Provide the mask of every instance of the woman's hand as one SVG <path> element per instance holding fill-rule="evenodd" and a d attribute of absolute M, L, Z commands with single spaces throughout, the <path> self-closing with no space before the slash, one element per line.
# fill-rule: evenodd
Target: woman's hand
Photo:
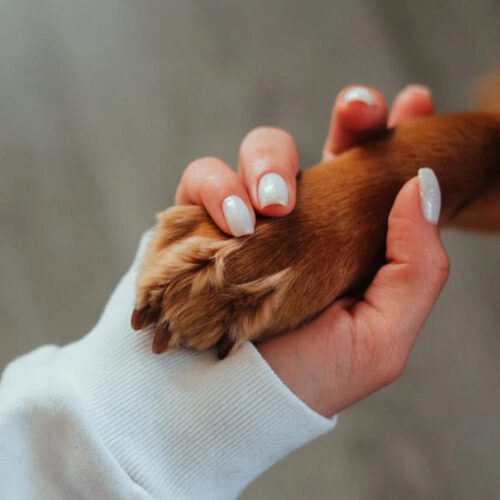
<path fill-rule="evenodd" d="M 398 378 L 402 372 L 416 337 L 435 302 L 447 278 L 449 261 L 440 241 L 437 228 L 423 217 L 420 206 L 418 181 L 414 177 L 401 190 L 390 213 L 387 240 L 387 264 L 380 269 L 361 302 L 345 299 L 337 301 L 312 322 L 293 332 L 258 344 L 257 348 L 280 378 L 295 394 L 316 411 L 326 416 L 331 416 Z M 238 174 L 220 159 L 204 158 L 194 161 L 186 168 L 176 194 L 176 204 L 203 204 L 216 224 L 226 233 L 239 236 L 253 232 L 256 211 L 267 216 L 283 216 L 294 210 L 296 179 L 299 165 L 298 150 L 292 137 L 280 128 L 262 127 L 249 132 L 239 148 Z M 432 114 L 433 106 L 429 91 L 423 86 L 409 86 L 400 92 L 389 112 L 383 96 L 372 87 L 349 86 L 340 93 L 334 104 L 330 126 L 321 157 L 327 160 L 367 138 L 380 129 L 393 126 L 407 118 Z"/>

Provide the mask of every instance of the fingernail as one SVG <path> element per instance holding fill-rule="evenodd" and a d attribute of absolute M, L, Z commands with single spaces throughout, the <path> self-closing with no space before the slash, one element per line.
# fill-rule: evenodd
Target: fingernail
<path fill-rule="evenodd" d="M 288 202 L 288 191 L 286 183 L 280 175 L 275 173 L 268 173 L 261 178 L 258 187 L 258 196 L 260 207 L 263 208 L 270 205 L 275 204 L 286 206 Z"/>
<path fill-rule="evenodd" d="M 375 105 L 376 101 L 374 94 L 366 88 L 361 86 L 351 87 L 351 88 L 345 92 L 344 97 L 344 101 L 348 103 L 356 101 L 360 101 L 370 106 Z"/>
<path fill-rule="evenodd" d="M 420 84 L 410 84 L 405 87 L 406 90 L 410 90 L 416 92 L 424 93 L 430 96 L 432 96 L 432 92 L 430 88 L 427 86 Z"/>
<path fill-rule="evenodd" d="M 246 205 L 240 197 L 235 195 L 233 195 L 224 199 L 222 206 L 223 212 L 227 223 L 232 234 L 237 237 L 239 236 L 251 234 L 254 232 L 254 225 L 249 211 Z"/>
<path fill-rule="evenodd" d="M 420 168 L 418 171 L 418 178 L 420 186 L 420 190 L 421 206 L 424 218 L 428 221 L 435 225 L 437 225 L 439 219 L 441 207 L 441 194 L 438 180 L 433 170 L 429 168 Z"/>

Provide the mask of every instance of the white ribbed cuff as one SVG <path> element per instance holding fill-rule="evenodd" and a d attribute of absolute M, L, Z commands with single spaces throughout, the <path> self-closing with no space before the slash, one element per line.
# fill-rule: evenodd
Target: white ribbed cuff
<path fill-rule="evenodd" d="M 333 428 L 337 419 L 326 419 L 312 410 L 293 394 L 274 373 L 252 344 L 246 344 L 234 355 L 220 362 L 212 351 L 202 353 L 184 350 L 157 355 L 151 354 L 151 334 L 134 332 L 129 325 L 134 300 L 136 271 L 134 265 L 115 290 L 98 325 L 84 339 L 61 350 L 59 360 L 60 372 L 68 376 L 82 398 L 90 418 L 104 444 L 130 477 L 156 498 L 195 499 L 214 499 L 235 498 L 249 482 L 292 451 Z"/>

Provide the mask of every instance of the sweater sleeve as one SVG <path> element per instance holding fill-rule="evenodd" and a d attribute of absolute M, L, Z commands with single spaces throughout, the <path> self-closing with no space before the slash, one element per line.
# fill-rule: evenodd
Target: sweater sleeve
<path fill-rule="evenodd" d="M 130 329 L 129 321 L 134 302 L 136 268 L 147 239 L 147 234 L 143 239 L 135 262 L 114 291 L 97 325 L 82 339 L 65 347 L 45 346 L 12 362 L 3 373 L 0 391 L 0 499 L 86 498 L 115 499 L 235 499 L 250 482 L 292 451 L 333 428 L 337 418 L 327 419 L 316 413 L 295 396 L 280 380 L 250 342 L 233 355 L 220 362 L 213 351 L 199 352 L 180 350 L 159 355 L 151 355 L 151 333 L 137 333 Z"/>

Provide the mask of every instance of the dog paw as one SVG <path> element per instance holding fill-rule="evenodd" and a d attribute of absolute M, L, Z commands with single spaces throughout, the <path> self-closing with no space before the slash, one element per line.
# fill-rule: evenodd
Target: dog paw
<path fill-rule="evenodd" d="M 219 231 L 200 207 L 174 207 L 158 215 L 158 223 L 138 274 L 136 306 L 131 319 L 132 327 L 137 330 L 154 328 L 153 352 L 158 353 L 181 346 L 201 350 L 216 346 L 218 355 L 222 358 L 235 351 L 243 342 L 259 337 L 272 322 L 273 315 L 278 307 L 285 291 L 282 285 L 289 270 L 285 269 L 260 278 L 254 273 L 253 279 L 242 280 L 241 274 L 228 271 L 228 266 L 234 270 L 248 267 L 243 260 L 249 258 L 249 252 L 241 252 L 249 237 L 240 239 L 231 238 Z"/>

